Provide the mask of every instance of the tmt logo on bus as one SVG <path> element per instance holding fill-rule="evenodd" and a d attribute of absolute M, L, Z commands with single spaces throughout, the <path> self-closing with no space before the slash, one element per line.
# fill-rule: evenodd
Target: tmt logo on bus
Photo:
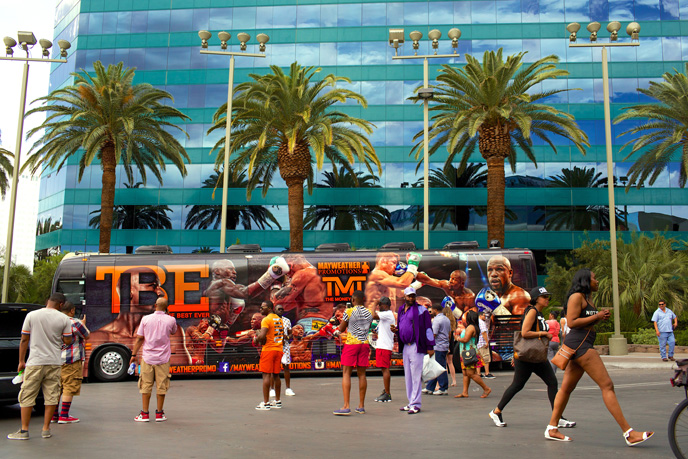
<path fill-rule="evenodd" d="M 326 286 L 326 292 L 325 301 L 336 302 L 349 300 L 354 290 L 363 290 L 367 278 L 366 274 L 370 271 L 370 265 L 366 262 L 320 262 L 318 265 L 318 270 L 322 280 Z M 341 279 L 348 276 L 345 282 Z"/>

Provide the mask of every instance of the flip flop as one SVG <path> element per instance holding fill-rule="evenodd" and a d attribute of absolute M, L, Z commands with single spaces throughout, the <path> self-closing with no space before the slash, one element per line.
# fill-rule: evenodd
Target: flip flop
<path fill-rule="evenodd" d="M 468 398 L 468 395 L 458 394 L 459 395 L 455 395 L 454 398 Z"/>
<path fill-rule="evenodd" d="M 486 398 L 491 394 L 492 390 L 490 388 L 489 391 L 483 393 L 480 397 L 481 398 Z"/>

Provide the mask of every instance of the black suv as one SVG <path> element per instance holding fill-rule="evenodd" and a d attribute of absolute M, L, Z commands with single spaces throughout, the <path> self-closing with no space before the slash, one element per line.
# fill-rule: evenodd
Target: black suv
<path fill-rule="evenodd" d="M 0 405 L 10 405 L 18 403 L 18 394 L 22 384 L 16 385 L 12 384 L 12 380 L 17 374 L 20 341 L 21 337 L 21 330 L 25 317 L 29 312 L 44 307 L 40 305 L 30 304 L 5 303 L 0 305 Z M 37 401 L 36 406 L 40 408 L 43 403 L 42 394 Z"/>

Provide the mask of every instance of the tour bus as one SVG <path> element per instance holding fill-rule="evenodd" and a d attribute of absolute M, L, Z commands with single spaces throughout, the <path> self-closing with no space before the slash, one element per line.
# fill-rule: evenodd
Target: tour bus
<path fill-rule="evenodd" d="M 63 292 L 77 307 L 79 316 L 83 316 L 92 336 L 86 343 L 85 376 L 104 381 L 116 381 L 125 377 L 141 317 L 152 312 L 157 298 L 165 297 L 169 304 L 168 313 L 177 319 L 178 330 L 172 337 L 171 374 L 257 373 L 260 349 L 252 340 L 260 328 L 260 304 L 267 299 L 283 306 L 292 325 L 291 370 L 324 371 L 340 368 L 342 337 L 334 333 L 354 290 L 364 290 L 368 307 L 374 307 L 382 296 L 389 296 L 394 312 L 403 305 L 405 288 L 413 284 L 417 289 L 417 301 L 427 306 L 441 302 L 451 307 L 456 318 L 474 304 L 493 311 L 491 340 L 493 361 L 510 361 L 512 354 L 513 333 L 529 298 L 528 293 L 536 284 L 536 270 L 532 252 L 526 249 L 479 249 L 476 242 L 447 244 L 442 250 L 432 251 L 417 250 L 407 243 L 388 244 L 376 251 L 348 250 L 348 244 L 326 244 L 310 252 L 265 253 L 257 245 L 231 246 L 226 253 L 173 254 L 166 246 L 141 247 L 133 254 L 103 254 L 71 253 L 64 257 L 55 274 L 52 291 Z M 393 367 L 401 367 L 402 361 L 395 344 L 392 361 Z M 371 328 L 371 345 L 376 336 Z M 376 354 L 371 350 L 371 366 Z"/>

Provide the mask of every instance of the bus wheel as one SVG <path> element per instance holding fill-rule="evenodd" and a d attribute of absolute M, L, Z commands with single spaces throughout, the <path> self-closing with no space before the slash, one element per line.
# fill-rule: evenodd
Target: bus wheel
<path fill-rule="evenodd" d="M 95 378 L 102 381 L 118 381 L 125 378 L 129 360 L 128 353 L 121 348 L 114 346 L 108 346 L 98 352 L 94 362 L 93 369 Z"/>

